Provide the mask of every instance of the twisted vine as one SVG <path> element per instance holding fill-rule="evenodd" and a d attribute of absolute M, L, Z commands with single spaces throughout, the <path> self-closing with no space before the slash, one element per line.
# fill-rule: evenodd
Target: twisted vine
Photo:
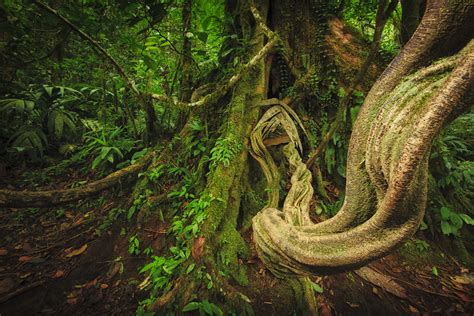
<path fill-rule="evenodd" d="M 312 195 L 311 176 L 298 151 L 301 147 L 296 125 L 292 120 L 298 117 L 283 106 L 269 108 L 255 127 L 251 137 L 251 153 L 261 167 L 270 186 L 269 203 L 253 219 L 254 238 L 260 258 L 274 274 L 281 277 L 291 275 L 306 275 L 310 273 L 324 273 L 358 267 L 383 256 L 417 231 L 424 214 L 427 192 L 427 161 L 432 141 L 450 115 L 466 104 L 466 98 L 472 100 L 474 64 L 474 39 L 459 53 L 428 66 L 403 79 L 392 91 L 366 103 L 360 115 L 350 144 L 346 196 L 343 206 L 336 216 L 322 223 L 312 224 L 309 215 Z M 284 150 L 292 172 L 291 187 L 282 209 L 278 210 L 278 191 L 279 175 L 274 162 L 264 144 L 264 139 L 277 130 L 285 131 L 291 140 Z"/>

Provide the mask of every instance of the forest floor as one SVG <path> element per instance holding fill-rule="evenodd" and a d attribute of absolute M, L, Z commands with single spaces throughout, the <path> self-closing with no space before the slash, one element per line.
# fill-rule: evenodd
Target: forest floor
<path fill-rule="evenodd" d="M 147 297 L 147 293 L 139 287 L 145 277 L 137 271 L 150 260 L 144 255 L 129 255 L 129 236 L 137 233 L 143 243 L 140 248 L 151 246 L 158 255 L 167 249 L 166 233 L 167 224 L 159 221 L 148 223 L 138 231 L 135 225 L 126 220 L 123 210 L 129 202 L 122 191 L 104 193 L 95 199 L 64 207 L 48 209 L 0 209 L 0 316 L 17 315 L 134 315 L 139 301 Z M 320 287 L 315 293 L 321 315 L 380 314 L 389 315 L 412 314 L 458 314 L 472 315 L 474 311 L 474 273 L 462 266 L 454 259 L 440 251 L 437 247 L 413 238 L 391 254 L 359 270 L 312 278 Z M 281 315 L 281 299 L 276 289 L 282 281 L 278 280 L 263 266 L 253 247 L 251 256 L 243 264 L 247 265 L 250 283 L 248 287 L 234 286 L 250 299 L 257 315 Z M 48 183 L 56 183 L 54 187 L 63 187 L 78 177 L 77 171 L 72 169 L 55 177 L 46 179 Z M 2 186 L 22 187 L 13 179 L 4 179 Z M 251 231 L 243 233 L 251 246 Z"/>

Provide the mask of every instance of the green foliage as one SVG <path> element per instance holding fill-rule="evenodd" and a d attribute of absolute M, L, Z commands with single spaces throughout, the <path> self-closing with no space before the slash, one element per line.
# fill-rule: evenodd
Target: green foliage
<path fill-rule="evenodd" d="M 84 134 L 85 145 L 80 149 L 80 157 L 86 157 L 91 155 L 95 157 L 91 164 L 92 169 L 100 168 L 107 169 L 105 168 L 115 167 L 120 168 L 131 162 L 125 158 L 130 157 L 132 152 L 138 149 L 141 142 L 127 137 L 121 137 L 124 130 L 118 127 L 116 128 L 103 128 L 99 131 L 89 131 Z"/>
<path fill-rule="evenodd" d="M 322 200 L 321 199 L 321 203 L 316 206 L 316 214 L 320 215 L 320 214 L 324 213 L 331 217 L 335 215 L 341 208 L 344 201 L 344 196 L 340 196 L 339 199 L 332 203 L 328 203 Z"/>
<path fill-rule="evenodd" d="M 319 294 L 322 294 L 324 292 L 323 287 L 318 284 L 314 282 L 311 282 L 312 287 L 315 292 Z"/>
<path fill-rule="evenodd" d="M 122 215 L 126 212 L 124 209 L 120 208 L 112 208 L 107 214 L 106 218 L 103 221 L 96 230 L 95 229 L 96 234 L 100 236 L 104 231 L 111 227 L 114 222 L 115 221 Z"/>
<path fill-rule="evenodd" d="M 212 303 L 207 300 L 205 300 L 198 302 L 199 301 L 194 301 L 189 303 L 183 308 L 182 312 L 190 312 L 195 311 L 199 312 L 199 315 L 213 315 L 220 316 L 224 315 L 223 311 L 216 305 Z"/>
<path fill-rule="evenodd" d="M 379 1 L 369 0 L 361 0 L 359 1 L 346 1 L 342 15 L 343 18 L 346 23 L 359 31 L 368 43 L 372 40 L 375 27 L 375 21 L 377 9 Z M 399 4 L 398 7 L 389 19 L 384 29 L 381 41 L 381 57 L 384 57 L 388 62 L 399 52 L 400 48 L 398 39 L 399 33 L 399 27 L 400 23 L 399 18 L 401 15 L 401 8 Z"/>
<path fill-rule="evenodd" d="M 81 93 L 71 88 L 62 86 L 36 85 L 31 85 L 12 95 L 13 97 L 0 100 L 0 110 L 2 126 L 1 134 L 7 136 L 6 147 L 7 152 L 14 153 L 28 153 L 30 157 L 42 157 L 50 144 L 65 139 L 71 140 L 77 134 L 76 116 L 72 110 L 80 101 Z"/>
<path fill-rule="evenodd" d="M 462 213 L 457 213 L 452 211 L 449 207 L 444 206 L 440 208 L 441 220 L 441 230 L 443 234 L 448 235 L 452 234 L 455 236 L 460 236 L 459 232 L 463 225 L 465 223 L 469 225 L 474 225 L 474 221 L 469 215 Z"/>
<path fill-rule="evenodd" d="M 219 163 L 225 166 L 229 166 L 230 162 L 234 156 L 238 154 L 242 149 L 242 144 L 238 143 L 235 139 L 229 138 L 219 138 L 216 142 L 214 148 L 210 152 L 211 155 L 209 159 L 210 163 L 210 169 L 215 168 Z"/>
<path fill-rule="evenodd" d="M 421 252 L 423 252 L 429 249 L 430 247 L 430 246 L 426 241 L 417 239 L 416 238 L 415 243 L 416 249 Z"/>
<path fill-rule="evenodd" d="M 129 254 L 134 255 L 139 255 L 140 253 L 140 241 L 137 235 L 135 234 L 129 238 L 129 245 L 128 250 Z"/>
<path fill-rule="evenodd" d="M 175 216 L 170 226 L 168 234 L 174 237 L 176 245 L 169 248 L 170 256 L 152 256 L 152 261 L 141 268 L 140 273 L 147 273 L 147 281 L 145 287 L 150 287 L 151 291 L 150 298 L 141 302 L 142 307 L 143 306 L 153 301 L 159 291 L 164 291 L 168 290 L 172 283 L 171 281 L 176 272 L 179 268 L 184 269 L 183 264 L 190 259 L 192 242 L 199 232 L 200 226 L 207 216 L 206 210 L 215 199 L 212 195 L 206 194 L 202 194 L 198 199 L 193 196 L 189 196 L 192 200 L 185 204 L 182 214 Z M 186 272 L 189 273 L 194 269 L 195 265 L 191 264 L 186 267 Z"/>
<path fill-rule="evenodd" d="M 456 237 L 460 237 L 461 230 L 464 224 L 473 225 L 474 207 L 473 203 L 474 197 L 473 189 L 474 185 L 473 175 L 474 177 L 474 143 L 472 140 L 474 137 L 474 114 L 470 112 L 459 117 L 448 126 L 435 141 L 430 159 L 430 170 L 436 180 L 431 184 L 435 186 L 428 207 L 429 211 L 439 215 L 440 220 L 439 223 L 441 232 L 445 235 L 451 235 Z"/>

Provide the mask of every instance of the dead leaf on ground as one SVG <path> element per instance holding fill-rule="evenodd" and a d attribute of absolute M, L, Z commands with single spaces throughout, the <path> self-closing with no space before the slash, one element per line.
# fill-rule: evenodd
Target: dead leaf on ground
<path fill-rule="evenodd" d="M 79 248 L 72 251 L 65 256 L 68 258 L 74 257 L 80 255 L 85 252 L 85 250 L 88 248 L 88 244 L 84 244 Z"/>
<path fill-rule="evenodd" d="M 20 279 L 24 279 L 30 276 L 31 274 L 32 276 L 32 272 L 25 272 L 27 273 L 20 274 L 19 277 Z"/>
<path fill-rule="evenodd" d="M 59 278 L 63 277 L 65 273 L 63 273 L 65 272 L 61 270 L 57 270 L 54 274 L 53 277 L 55 278 Z"/>
<path fill-rule="evenodd" d="M 74 298 L 68 298 L 66 302 L 71 305 L 73 305 L 77 304 L 77 299 L 76 297 Z"/>
<path fill-rule="evenodd" d="M 453 281 L 459 284 L 466 285 L 474 284 L 474 277 L 466 274 L 462 274 L 464 275 L 458 275 L 450 278 L 453 280 Z"/>
<path fill-rule="evenodd" d="M 25 263 L 29 262 L 32 258 L 33 257 L 27 256 L 20 256 L 18 259 L 19 262 Z"/>
<path fill-rule="evenodd" d="M 4 256 L 8 254 L 8 250 L 4 248 L 0 248 L 0 256 Z"/>
<path fill-rule="evenodd" d="M 106 289 L 110 286 L 108 284 L 104 283 L 103 283 L 99 286 L 103 289 Z"/>
<path fill-rule="evenodd" d="M 97 278 L 95 278 L 95 279 L 86 283 L 84 287 L 87 289 L 93 287 L 95 287 L 97 284 Z"/>
<path fill-rule="evenodd" d="M 411 305 L 409 305 L 409 309 L 411 313 L 415 314 L 419 314 L 420 313 L 418 309 L 417 309 Z"/>
<path fill-rule="evenodd" d="M 112 268 L 110 269 L 109 270 L 106 275 L 108 279 L 111 279 L 119 272 L 121 264 L 120 262 L 115 262 Z"/>

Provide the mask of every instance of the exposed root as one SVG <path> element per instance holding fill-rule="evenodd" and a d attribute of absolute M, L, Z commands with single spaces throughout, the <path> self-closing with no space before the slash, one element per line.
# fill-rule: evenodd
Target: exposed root
<path fill-rule="evenodd" d="M 471 91 L 474 81 L 474 40 L 460 54 L 417 72 L 409 77 L 392 91 L 373 103 L 365 104 L 365 114 L 359 118 L 359 124 L 369 124 L 368 133 L 362 136 L 362 140 L 351 140 L 350 158 L 359 162 L 356 166 L 357 173 L 348 173 L 347 180 L 348 186 L 346 198 L 342 208 L 336 216 L 320 224 L 312 224 L 309 218 L 309 202 L 312 196 L 311 176 L 294 145 L 290 143 L 285 150 L 293 175 L 291 181 L 292 186 L 281 211 L 274 206 L 263 209 L 253 220 L 254 236 L 260 257 L 275 275 L 284 277 L 291 274 L 324 273 L 357 267 L 386 254 L 415 232 L 423 217 L 427 193 L 427 159 L 431 143 L 451 113 L 456 110 Z M 263 142 L 253 142 L 254 154 L 264 170 L 270 155 L 264 154 Z M 275 128 L 265 115 L 257 126 L 254 135 L 262 135 L 261 127 L 267 124 Z M 365 150 L 356 149 L 360 156 L 354 156 L 354 146 L 360 146 L 361 142 L 366 144 Z M 266 178 L 272 181 L 274 177 Z"/>

